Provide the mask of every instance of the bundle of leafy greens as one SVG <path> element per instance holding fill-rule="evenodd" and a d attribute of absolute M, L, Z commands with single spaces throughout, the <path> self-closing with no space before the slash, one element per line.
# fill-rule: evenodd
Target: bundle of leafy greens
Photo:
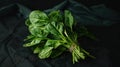
<path fill-rule="evenodd" d="M 27 22 L 25 22 L 28 27 L 30 33 L 25 40 L 26 43 L 22 46 L 27 47 L 33 48 L 32 49 L 34 54 L 38 54 L 38 57 L 41 59 L 50 58 L 48 57 L 53 58 L 58 57 L 60 55 L 65 51 L 70 51 L 68 52 L 72 53 L 72 58 L 73 63 L 78 62 L 78 60 L 83 59 L 85 59 L 86 55 L 91 56 L 90 54 L 80 47 L 80 46 L 77 39 L 78 39 L 78 37 L 77 33 L 73 30 L 73 25 L 74 27 L 76 23 L 75 22 L 74 18 L 69 10 L 65 10 L 64 12 L 60 12 L 59 10 L 53 11 L 48 14 L 45 13 L 41 11 L 37 10 L 30 12 L 29 18 L 25 21 Z"/>

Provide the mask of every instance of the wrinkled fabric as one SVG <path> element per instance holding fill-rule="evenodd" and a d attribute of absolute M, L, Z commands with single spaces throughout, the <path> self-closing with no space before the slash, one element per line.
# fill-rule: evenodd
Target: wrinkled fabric
<path fill-rule="evenodd" d="M 29 48 L 25 48 L 22 46 L 24 42 L 23 43 L 23 39 L 29 34 L 27 27 L 25 25 L 25 20 L 28 16 L 31 11 L 27 8 L 19 4 L 8 4 L 10 5 L 2 6 L 0 9 L 0 67 L 111 67 L 111 61 L 109 55 L 110 55 L 109 52 L 110 52 L 107 48 L 98 46 L 89 45 L 89 42 L 85 47 L 90 53 L 96 57 L 95 59 L 89 58 L 89 57 L 85 60 L 81 60 L 81 61 L 75 64 L 72 64 L 72 58 L 70 53 L 66 52 L 61 56 L 57 58 L 53 59 L 49 59 L 41 60 L 34 54 L 32 52 Z M 62 11 L 66 9 L 70 10 L 78 23 L 78 24 L 85 25 L 101 26 L 105 26 L 112 25 L 112 24 L 120 22 L 120 18 L 119 13 L 116 12 L 107 8 L 103 5 L 91 6 L 93 7 L 88 8 L 81 4 L 71 0 L 67 0 L 63 2 L 50 9 L 46 10 L 45 11 L 45 12 L 49 12 L 54 10 L 58 10 L 58 9 Z"/>
<path fill-rule="evenodd" d="M 74 16 L 76 21 L 82 25 L 94 25 L 97 26 L 95 25 L 100 26 L 109 26 L 115 23 L 118 23 L 120 20 L 120 14 L 117 12 L 108 8 L 103 4 L 102 4 L 91 6 L 88 8 L 84 5 L 80 3 L 76 2 L 73 0 L 66 0 L 60 4 L 56 6 L 51 9 L 46 10 L 46 12 L 49 12 L 55 10 L 62 10 L 60 11 L 65 10 L 67 9 L 71 11 Z"/>

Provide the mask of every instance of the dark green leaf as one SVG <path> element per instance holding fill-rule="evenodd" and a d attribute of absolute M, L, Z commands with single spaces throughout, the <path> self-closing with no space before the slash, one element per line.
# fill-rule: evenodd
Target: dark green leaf
<path fill-rule="evenodd" d="M 58 11 L 54 11 L 50 12 L 48 16 L 50 19 L 50 21 L 53 21 L 57 23 L 63 21 L 63 19 L 62 15 L 59 10 Z"/>
<path fill-rule="evenodd" d="M 57 57 L 63 53 L 66 49 L 65 47 L 61 46 L 60 46 L 54 50 L 53 51 L 50 57 L 53 58 Z"/>
<path fill-rule="evenodd" d="M 64 15 L 65 13 L 65 22 L 64 22 L 66 26 L 70 27 L 72 30 L 73 23 L 74 25 L 74 20 L 72 15 L 70 11 L 66 10 L 65 9 Z"/>
<path fill-rule="evenodd" d="M 61 33 L 63 33 L 64 28 L 63 30 L 64 23 L 63 25 L 63 23 L 59 23 L 57 26 L 58 31 Z"/>
<path fill-rule="evenodd" d="M 28 18 L 25 22 L 26 25 L 29 26 L 31 24 L 29 19 Z"/>

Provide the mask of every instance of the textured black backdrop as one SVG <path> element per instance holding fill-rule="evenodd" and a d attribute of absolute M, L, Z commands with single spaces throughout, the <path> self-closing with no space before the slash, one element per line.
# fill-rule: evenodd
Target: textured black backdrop
<path fill-rule="evenodd" d="M 117 65 L 113 67 L 119 67 L 117 66 L 119 62 L 119 58 L 120 56 L 119 52 L 120 48 L 119 50 L 120 40 L 120 29 L 119 31 L 120 27 L 120 23 L 116 23 L 118 24 L 114 24 L 111 26 L 87 26 L 88 30 L 92 32 L 94 33 L 92 34 L 95 34 L 98 39 L 99 37 L 100 41 L 96 43 L 98 44 L 96 45 L 104 47 L 108 49 L 110 53 L 110 58 L 112 62 L 112 64 Z M 16 0 L 12 1 L 8 0 L 0 0 L 0 7 L 4 5 L 9 4 L 15 2 L 22 4 L 29 8 L 33 10 L 35 9 L 39 9 L 43 10 L 46 9 L 51 8 L 56 5 L 62 2 L 64 0 L 55 1 L 57 0 Z M 117 11 L 119 11 L 120 7 L 119 9 L 119 2 L 116 0 L 110 0 L 112 1 L 108 0 L 75 0 L 77 1 L 84 4 L 88 7 L 92 5 L 100 4 L 102 3 L 106 5 L 107 7 Z M 92 44 L 94 44 L 94 42 L 89 40 L 88 39 L 87 43 Z M 84 41 L 83 43 L 85 43 Z"/>
<path fill-rule="evenodd" d="M 58 4 L 63 1 L 65 0 L 56 0 L 58 1 L 54 0 L 41 0 L 43 1 L 37 0 L 36 1 L 30 0 L 13 0 L 15 1 L 25 5 L 26 6 L 27 6 L 32 9 L 45 9 L 50 8 L 56 5 L 57 4 Z M 120 11 L 119 5 L 120 7 L 120 5 L 118 0 L 74 0 L 81 3 L 82 3 L 87 6 L 88 6 L 88 7 L 93 5 L 102 4 L 100 3 L 104 4 L 109 8 L 113 9 L 117 11 Z"/>

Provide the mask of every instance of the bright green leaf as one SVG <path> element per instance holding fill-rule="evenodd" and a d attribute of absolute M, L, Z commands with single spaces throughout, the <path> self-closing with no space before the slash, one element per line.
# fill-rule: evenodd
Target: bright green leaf
<path fill-rule="evenodd" d="M 43 49 L 42 50 L 39 54 L 40 55 L 38 55 L 40 59 L 44 59 L 49 57 L 51 55 L 53 47 L 46 47 Z"/>
<path fill-rule="evenodd" d="M 48 46 L 56 48 L 60 46 L 61 44 L 62 46 L 62 44 L 60 40 L 47 40 L 46 44 L 44 45 L 47 46 Z"/>
<path fill-rule="evenodd" d="M 36 47 L 33 52 L 33 53 L 37 54 L 35 53 L 40 53 L 40 51 L 44 48 L 40 47 Z"/>
<path fill-rule="evenodd" d="M 33 24 L 38 24 L 40 26 L 44 25 L 48 23 L 48 17 L 47 16 L 44 12 L 37 10 L 33 11 L 32 11 L 29 16 L 30 22 Z"/>
<path fill-rule="evenodd" d="M 27 36 L 27 38 L 23 40 L 25 41 L 30 40 L 36 37 L 32 35 L 28 35 L 30 36 Z"/>
<path fill-rule="evenodd" d="M 50 23 L 47 25 L 47 29 L 51 34 L 56 35 L 60 35 L 60 33 L 55 26 Z"/>
<path fill-rule="evenodd" d="M 35 36 L 42 37 L 46 37 L 48 34 L 48 32 L 46 28 L 47 27 L 43 27 L 34 25 L 30 25 L 29 28 L 30 33 Z"/>
<path fill-rule="evenodd" d="M 42 38 L 34 38 L 31 42 L 23 45 L 25 47 L 30 47 L 40 43 L 41 39 Z"/>

